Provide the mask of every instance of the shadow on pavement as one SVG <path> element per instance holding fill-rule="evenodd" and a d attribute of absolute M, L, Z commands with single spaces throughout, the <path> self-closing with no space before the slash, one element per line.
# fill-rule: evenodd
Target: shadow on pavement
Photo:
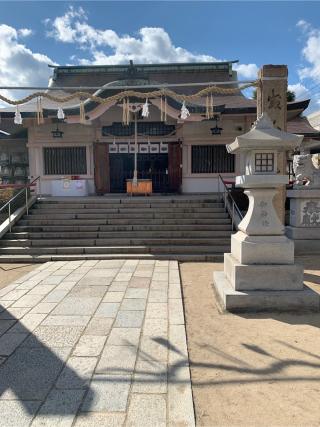
<path fill-rule="evenodd" d="M 43 415 L 67 415 L 76 413 L 89 386 L 88 379 L 80 377 L 77 372 L 65 364 L 73 347 L 57 347 L 51 349 L 43 343 L 7 310 L 0 307 L 0 326 L 5 324 L 11 326 L 0 338 L 0 402 L 18 400 L 24 408 L 25 412 L 34 415 L 40 409 L 39 413 Z"/>

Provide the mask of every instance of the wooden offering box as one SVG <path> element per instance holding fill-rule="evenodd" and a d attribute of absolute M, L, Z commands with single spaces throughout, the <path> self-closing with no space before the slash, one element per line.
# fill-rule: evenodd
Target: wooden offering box
<path fill-rule="evenodd" d="M 152 194 L 152 180 L 148 179 L 139 179 L 137 183 L 137 185 L 133 185 L 133 181 L 131 180 L 127 180 L 126 183 L 126 191 L 132 195 L 135 194 L 141 194 L 148 195 Z"/>

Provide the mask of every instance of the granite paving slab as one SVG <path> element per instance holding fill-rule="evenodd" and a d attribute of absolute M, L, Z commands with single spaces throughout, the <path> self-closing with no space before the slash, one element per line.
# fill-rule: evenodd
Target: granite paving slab
<path fill-rule="evenodd" d="M 38 267 L 1 291 L 0 306 L 0 427 L 103 426 L 114 427 L 119 426 L 190 427 L 195 426 L 184 317 L 178 263 L 174 261 L 136 260 L 90 260 L 49 262 Z"/>
<path fill-rule="evenodd" d="M 1 416 L 0 425 L 4 427 L 22 427 L 29 426 L 31 422 L 34 415 L 35 415 L 41 404 L 41 401 L 25 401 L 14 400 L 10 401 L 0 401 L 0 412 Z"/>
<path fill-rule="evenodd" d="M 93 356 L 99 356 L 99 355 L 102 351 L 106 340 L 106 336 L 92 335 L 83 335 L 78 342 L 73 352 L 74 357 L 75 356 L 82 356 L 86 357 Z"/>
<path fill-rule="evenodd" d="M 98 307 L 100 300 L 101 302 L 101 297 L 74 296 L 68 296 L 62 301 L 58 305 L 52 312 L 53 315 L 92 315 Z"/>

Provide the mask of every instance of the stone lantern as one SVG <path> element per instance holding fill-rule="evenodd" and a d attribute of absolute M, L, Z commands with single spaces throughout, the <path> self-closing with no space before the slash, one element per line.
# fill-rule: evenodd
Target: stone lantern
<path fill-rule="evenodd" d="M 231 252 L 224 255 L 224 272 L 214 272 L 214 287 L 223 308 L 232 311 L 310 309 L 319 308 L 319 296 L 303 285 L 303 267 L 294 263 L 294 242 L 285 236 L 285 227 L 279 219 L 273 204 L 273 200 L 279 188 L 288 183 L 288 176 L 277 174 L 278 169 L 277 160 L 279 153 L 293 150 L 301 144 L 303 137 L 294 135 L 274 128 L 272 123 L 265 112 L 255 123 L 252 129 L 247 133 L 236 138 L 234 142 L 227 146 L 228 153 L 243 153 L 245 160 L 245 175 L 236 177 L 236 186 L 244 188 L 249 200 L 248 212 L 238 226 L 238 232 L 231 237 Z"/>

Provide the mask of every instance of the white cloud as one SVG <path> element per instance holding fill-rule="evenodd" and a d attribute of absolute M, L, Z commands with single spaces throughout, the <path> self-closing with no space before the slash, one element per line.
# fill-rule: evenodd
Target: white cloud
<path fill-rule="evenodd" d="M 299 99 L 308 99 L 310 95 L 308 94 L 309 92 L 307 88 L 302 84 L 301 83 L 298 83 L 294 84 L 289 84 L 288 86 L 288 90 L 292 91 L 295 93 L 297 101 Z"/>
<path fill-rule="evenodd" d="M 33 33 L 34 32 L 30 29 L 26 28 L 21 28 L 23 29 L 19 29 L 18 32 L 19 36 L 23 37 L 27 37 L 32 35 Z"/>
<path fill-rule="evenodd" d="M 309 65 L 301 68 L 298 72 L 301 79 L 310 78 L 320 83 L 320 30 L 312 27 L 308 22 L 301 20 L 296 24 L 302 31 L 306 39 L 305 44 L 302 50 L 302 55 Z"/>
<path fill-rule="evenodd" d="M 257 77 L 258 71 L 259 69 L 257 65 L 252 63 L 250 64 L 235 64 L 233 67 L 233 69 L 237 71 L 239 75 L 240 76 L 245 79 L 256 79 Z"/>
<path fill-rule="evenodd" d="M 212 62 L 218 60 L 215 56 L 191 52 L 183 47 L 175 46 L 169 35 L 163 28 L 155 27 L 144 27 L 140 29 L 135 37 L 128 35 L 120 35 L 110 29 L 103 30 L 95 28 L 88 24 L 88 18 L 85 12 L 82 8 L 76 9 L 71 6 L 64 15 L 51 20 L 47 19 L 45 22 L 49 29 L 47 35 L 54 38 L 58 41 L 66 43 L 73 43 L 83 51 L 87 51 L 90 57 L 79 57 L 72 55 L 71 60 L 76 61 L 83 65 L 102 65 L 128 63 L 130 59 L 137 63 L 191 62 Z M 240 78 L 256 78 L 258 67 L 254 64 L 240 64 L 235 67 L 238 71 Z"/>
<path fill-rule="evenodd" d="M 298 21 L 296 25 L 299 28 L 304 32 L 307 32 L 311 30 L 312 28 L 311 24 L 306 21 L 301 19 L 301 20 Z"/>
<path fill-rule="evenodd" d="M 72 24 L 76 18 L 77 19 L 86 20 L 87 18 L 84 11 L 81 7 L 77 9 L 75 9 L 71 6 L 68 11 L 63 16 L 57 17 L 52 21 L 48 18 L 43 21 L 47 26 L 51 25 L 53 29 L 46 34 L 53 37 L 57 40 L 64 42 L 75 42 L 76 40 L 77 32 L 75 28 L 73 28 Z"/>
<path fill-rule="evenodd" d="M 19 41 L 19 37 L 28 35 L 26 31 L 22 32 L 10 26 L 3 24 L 0 27 L 0 86 L 23 86 L 42 85 L 47 86 L 49 77 L 52 72 L 47 64 L 53 64 L 53 62 L 48 56 L 38 53 L 32 51 Z M 22 92 L 12 91 L 1 91 L 1 93 L 10 97 L 17 97 L 22 96 Z"/>
<path fill-rule="evenodd" d="M 117 64 L 126 63 L 130 60 L 140 63 L 181 62 L 188 61 L 192 62 L 199 61 L 216 61 L 217 59 L 211 55 L 197 54 L 191 52 L 181 47 L 176 47 L 172 42 L 169 35 L 163 28 L 151 27 L 145 27 L 140 29 L 136 37 L 125 35 L 119 35 L 114 31 L 110 29 L 101 30 L 93 27 L 87 23 L 87 16 L 82 8 L 75 9 L 71 6 L 64 16 L 57 17 L 51 21 L 47 19 L 46 24 L 50 28 L 47 34 L 58 41 L 66 43 L 74 43 L 83 50 L 88 50 L 90 53 L 90 58 L 79 58 L 78 62 L 82 64 L 92 64 L 96 65 L 105 64 Z"/>
<path fill-rule="evenodd" d="M 106 30 L 102 33 L 98 33 L 96 38 L 91 37 L 95 30 L 88 26 L 85 28 L 78 26 L 83 32 L 79 38 L 92 45 L 92 59 L 78 59 L 81 64 L 92 64 L 96 65 L 105 64 L 115 64 L 128 63 L 129 59 L 137 63 L 153 63 L 176 62 L 208 62 L 217 61 L 217 59 L 211 55 L 197 54 L 191 52 L 181 47 L 174 46 L 167 32 L 162 28 L 145 27 L 140 29 L 137 37 L 135 38 L 127 35 L 123 36 L 118 36 L 113 30 Z M 111 54 L 106 54 L 102 47 L 111 49 Z"/>

